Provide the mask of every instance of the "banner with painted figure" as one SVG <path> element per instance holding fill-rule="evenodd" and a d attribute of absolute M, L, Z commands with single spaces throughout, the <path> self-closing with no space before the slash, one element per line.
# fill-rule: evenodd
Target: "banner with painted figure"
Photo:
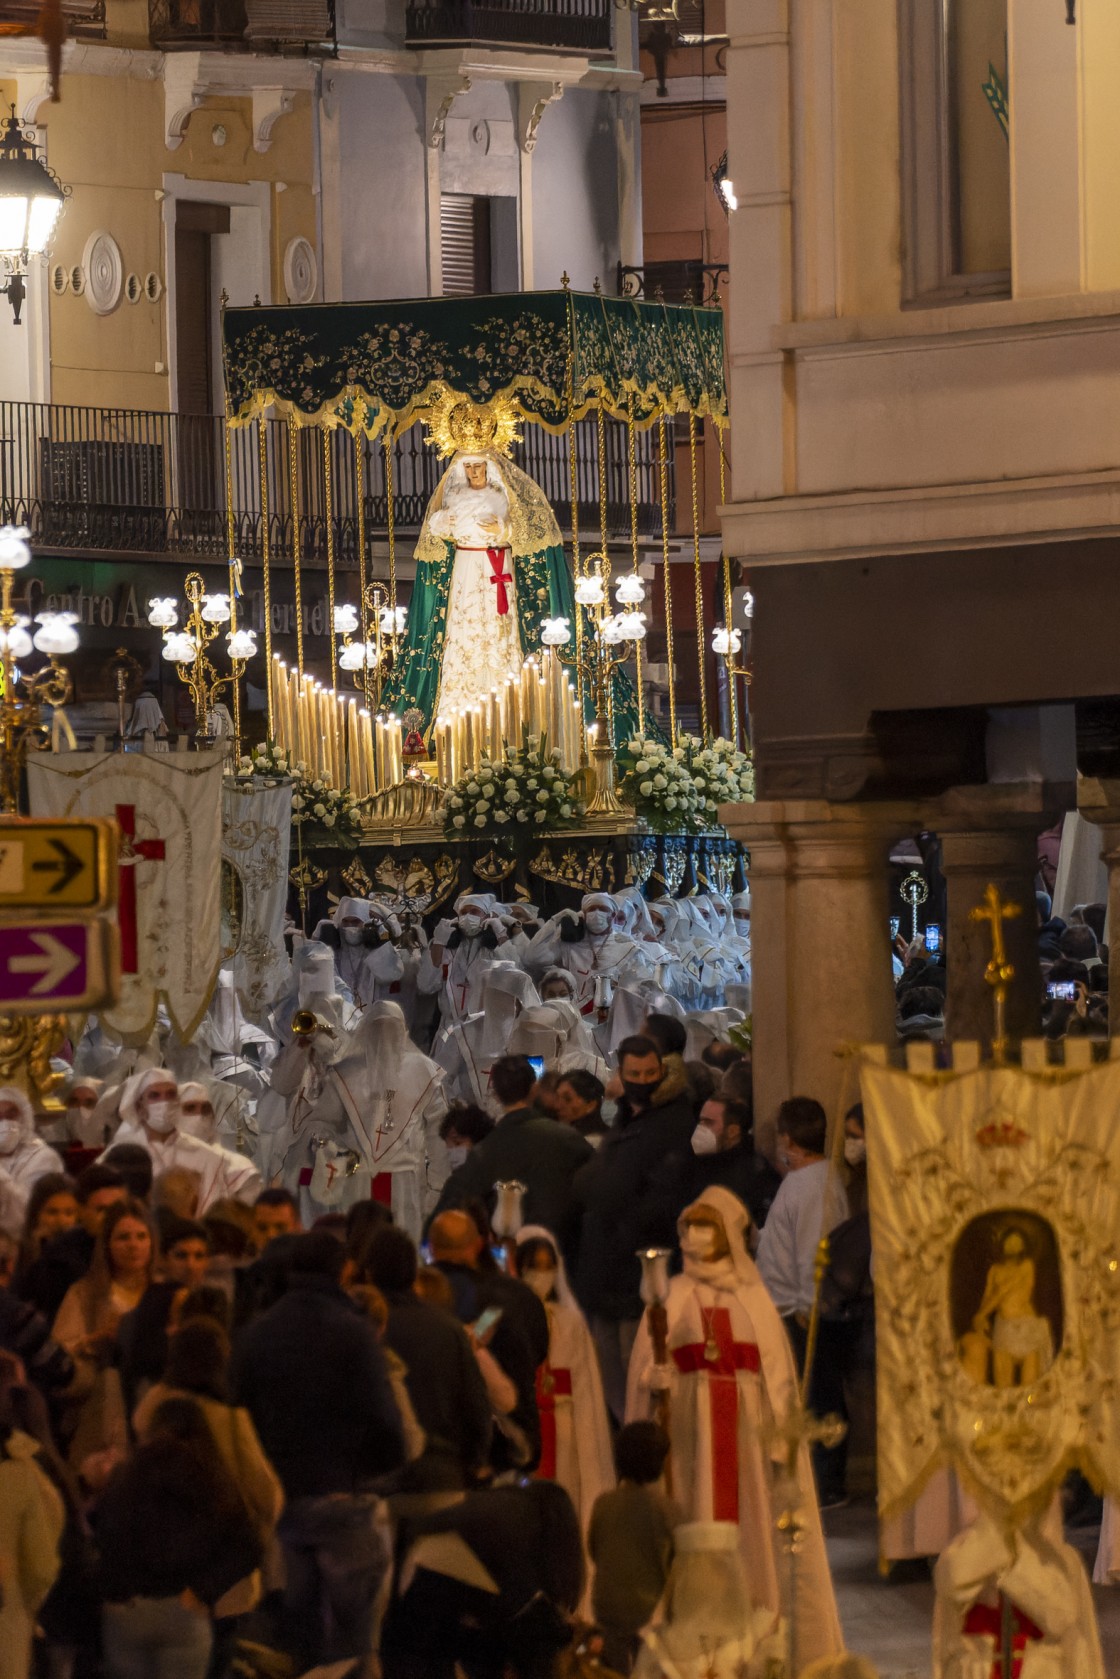
<path fill-rule="evenodd" d="M 245 1011 L 257 1019 L 276 999 L 287 984 L 290 968 L 283 939 L 288 880 L 292 788 L 289 783 L 269 785 L 257 780 L 235 784 L 226 781 L 222 793 L 222 855 L 226 870 L 225 946 L 231 953 L 234 983 Z"/>
<path fill-rule="evenodd" d="M 120 1001 L 100 1015 L 108 1027 L 126 1037 L 145 1036 L 154 1026 L 158 1005 L 163 1002 L 180 1037 L 189 1039 L 209 1004 L 221 959 L 221 792 L 225 754 L 220 751 L 163 754 L 72 752 L 30 754 L 27 769 L 31 813 L 40 817 L 102 816 L 116 821 L 121 833 L 118 911 L 122 946 L 122 981 Z"/>
<path fill-rule="evenodd" d="M 954 1072 L 912 1073 L 865 1061 L 860 1071 L 866 1123 L 876 1302 L 880 1513 L 888 1518 L 911 1505 L 938 1466 L 951 1465 L 990 1517 L 1011 1525 L 1040 1516 L 1069 1469 L 1080 1468 L 1101 1490 L 1120 1493 L 1120 1062 L 1077 1069 L 1041 1065 L 1037 1071 L 985 1066 Z"/>

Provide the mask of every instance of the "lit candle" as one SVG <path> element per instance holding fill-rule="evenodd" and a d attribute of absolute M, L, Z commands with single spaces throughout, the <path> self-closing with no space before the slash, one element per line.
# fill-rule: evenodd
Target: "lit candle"
<path fill-rule="evenodd" d="M 372 727 L 372 721 L 369 711 L 363 708 L 359 714 L 361 745 L 363 764 L 363 778 L 367 796 L 376 791 Z"/>
<path fill-rule="evenodd" d="M 401 719 L 393 715 L 390 720 L 390 761 L 393 785 L 403 782 L 403 740 Z"/>
<path fill-rule="evenodd" d="M 506 737 L 509 742 L 511 750 L 517 750 L 521 744 L 521 683 L 519 678 L 511 678 L 507 685 L 506 717 L 505 721 Z"/>

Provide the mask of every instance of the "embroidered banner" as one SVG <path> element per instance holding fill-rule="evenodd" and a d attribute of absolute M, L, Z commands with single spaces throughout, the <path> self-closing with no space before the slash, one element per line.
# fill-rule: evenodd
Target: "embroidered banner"
<path fill-rule="evenodd" d="M 37 753 L 29 755 L 27 770 L 31 812 L 38 816 L 97 816 L 115 819 L 121 829 L 119 907 L 122 950 L 122 987 L 120 1001 L 101 1015 L 107 1025 L 122 1035 L 146 1035 L 154 1025 L 158 1004 L 163 1001 L 181 1038 L 191 1037 L 209 1002 L 220 962 L 221 842 L 221 793 L 224 753 L 209 751 L 189 753 Z"/>
<path fill-rule="evenodd" d="M 222 789 L 222 856 L 226 867 L 230 901 L 224 905 L 225 947 L 231 954 L 234 982 L 246 1012 L 258 1020 L 286 986 L 290 968 L 283 941 L 291 815 L 292 787 L 287 783 L 270 786 L 257 781 L 233 785 L 227 782 Z"/>

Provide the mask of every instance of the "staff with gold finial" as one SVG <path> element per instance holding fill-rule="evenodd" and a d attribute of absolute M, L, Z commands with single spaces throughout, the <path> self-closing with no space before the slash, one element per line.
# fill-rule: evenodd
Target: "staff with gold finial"
<path fill-rule="evenodd" d="M 1007 958 L 1003 922 L 1022 915 L 1022 905 L 1004 902 L 998 887 L 991 883 L 986 887 L 983 902 L 970 911 L 970 921 L 989 923 L 992 937 L 992 955 L 985 969 L 985 981 L 992 988 L 994 1008 L 994 1029 L 991 1048 L 993 1064 L 997 1066 L 1006 1065 L 1009 1042 L 1005 1032 L 1005 1014 L 1007 991 L 1016 970 Z"/>

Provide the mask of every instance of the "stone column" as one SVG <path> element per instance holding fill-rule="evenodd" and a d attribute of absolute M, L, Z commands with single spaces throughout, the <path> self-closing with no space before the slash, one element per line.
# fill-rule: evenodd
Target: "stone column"
<path fill-rule="evenodd" d="M 983 976 L 992 952 L 990 924 L 972 921 L 971 910 L 982 904 L 987 885 L 997 886 L 1005 902 L 1019 904 L 1022 914 L 1003 923 L 1007 957 L 1016 970 L 1007 994 L 1006 1029 L 1011 1039 L 1040 1035 L 1041 1001 L 1035 894 L 1039 835 L 1054 823 L 1068 803 L 1066 791 L 1040 783 L 982 785 L 953 789 L 924 810 L 924 825 L 940 835 L 948 904 L 948 995 L 946 1037 L 990 1045 L 994 1021 L 992 993 Z"/>
<path fill-rule="evenodd" d="M 752 978 L 754 1095 L 757 1144 L 772 1153 L 776 1107 L 790 1095 L 810 1095 L 823 1103 L 831 1119 L 845 1070 L 837 1051 L 843 1044 L 871 1042 L 894 1045 L 895 1033 L 886 883 L 890 843 L 920 827 L 916 805 L 790 800 L 724 807 L 720 815 L 731 833 L 749 848 L 752 903 Z"/>
<path fill-rule="evenodd" d="M 1109 1036 L 1120 1036 L 1120 781 L 1081 778 L 1078 789 L 1078 809 L 1083 818 L 1092 823 L 1100 830 L 1102 859 L 1108 867 L 1108 908 L 1107 927 L 1109 950 Z"/>

